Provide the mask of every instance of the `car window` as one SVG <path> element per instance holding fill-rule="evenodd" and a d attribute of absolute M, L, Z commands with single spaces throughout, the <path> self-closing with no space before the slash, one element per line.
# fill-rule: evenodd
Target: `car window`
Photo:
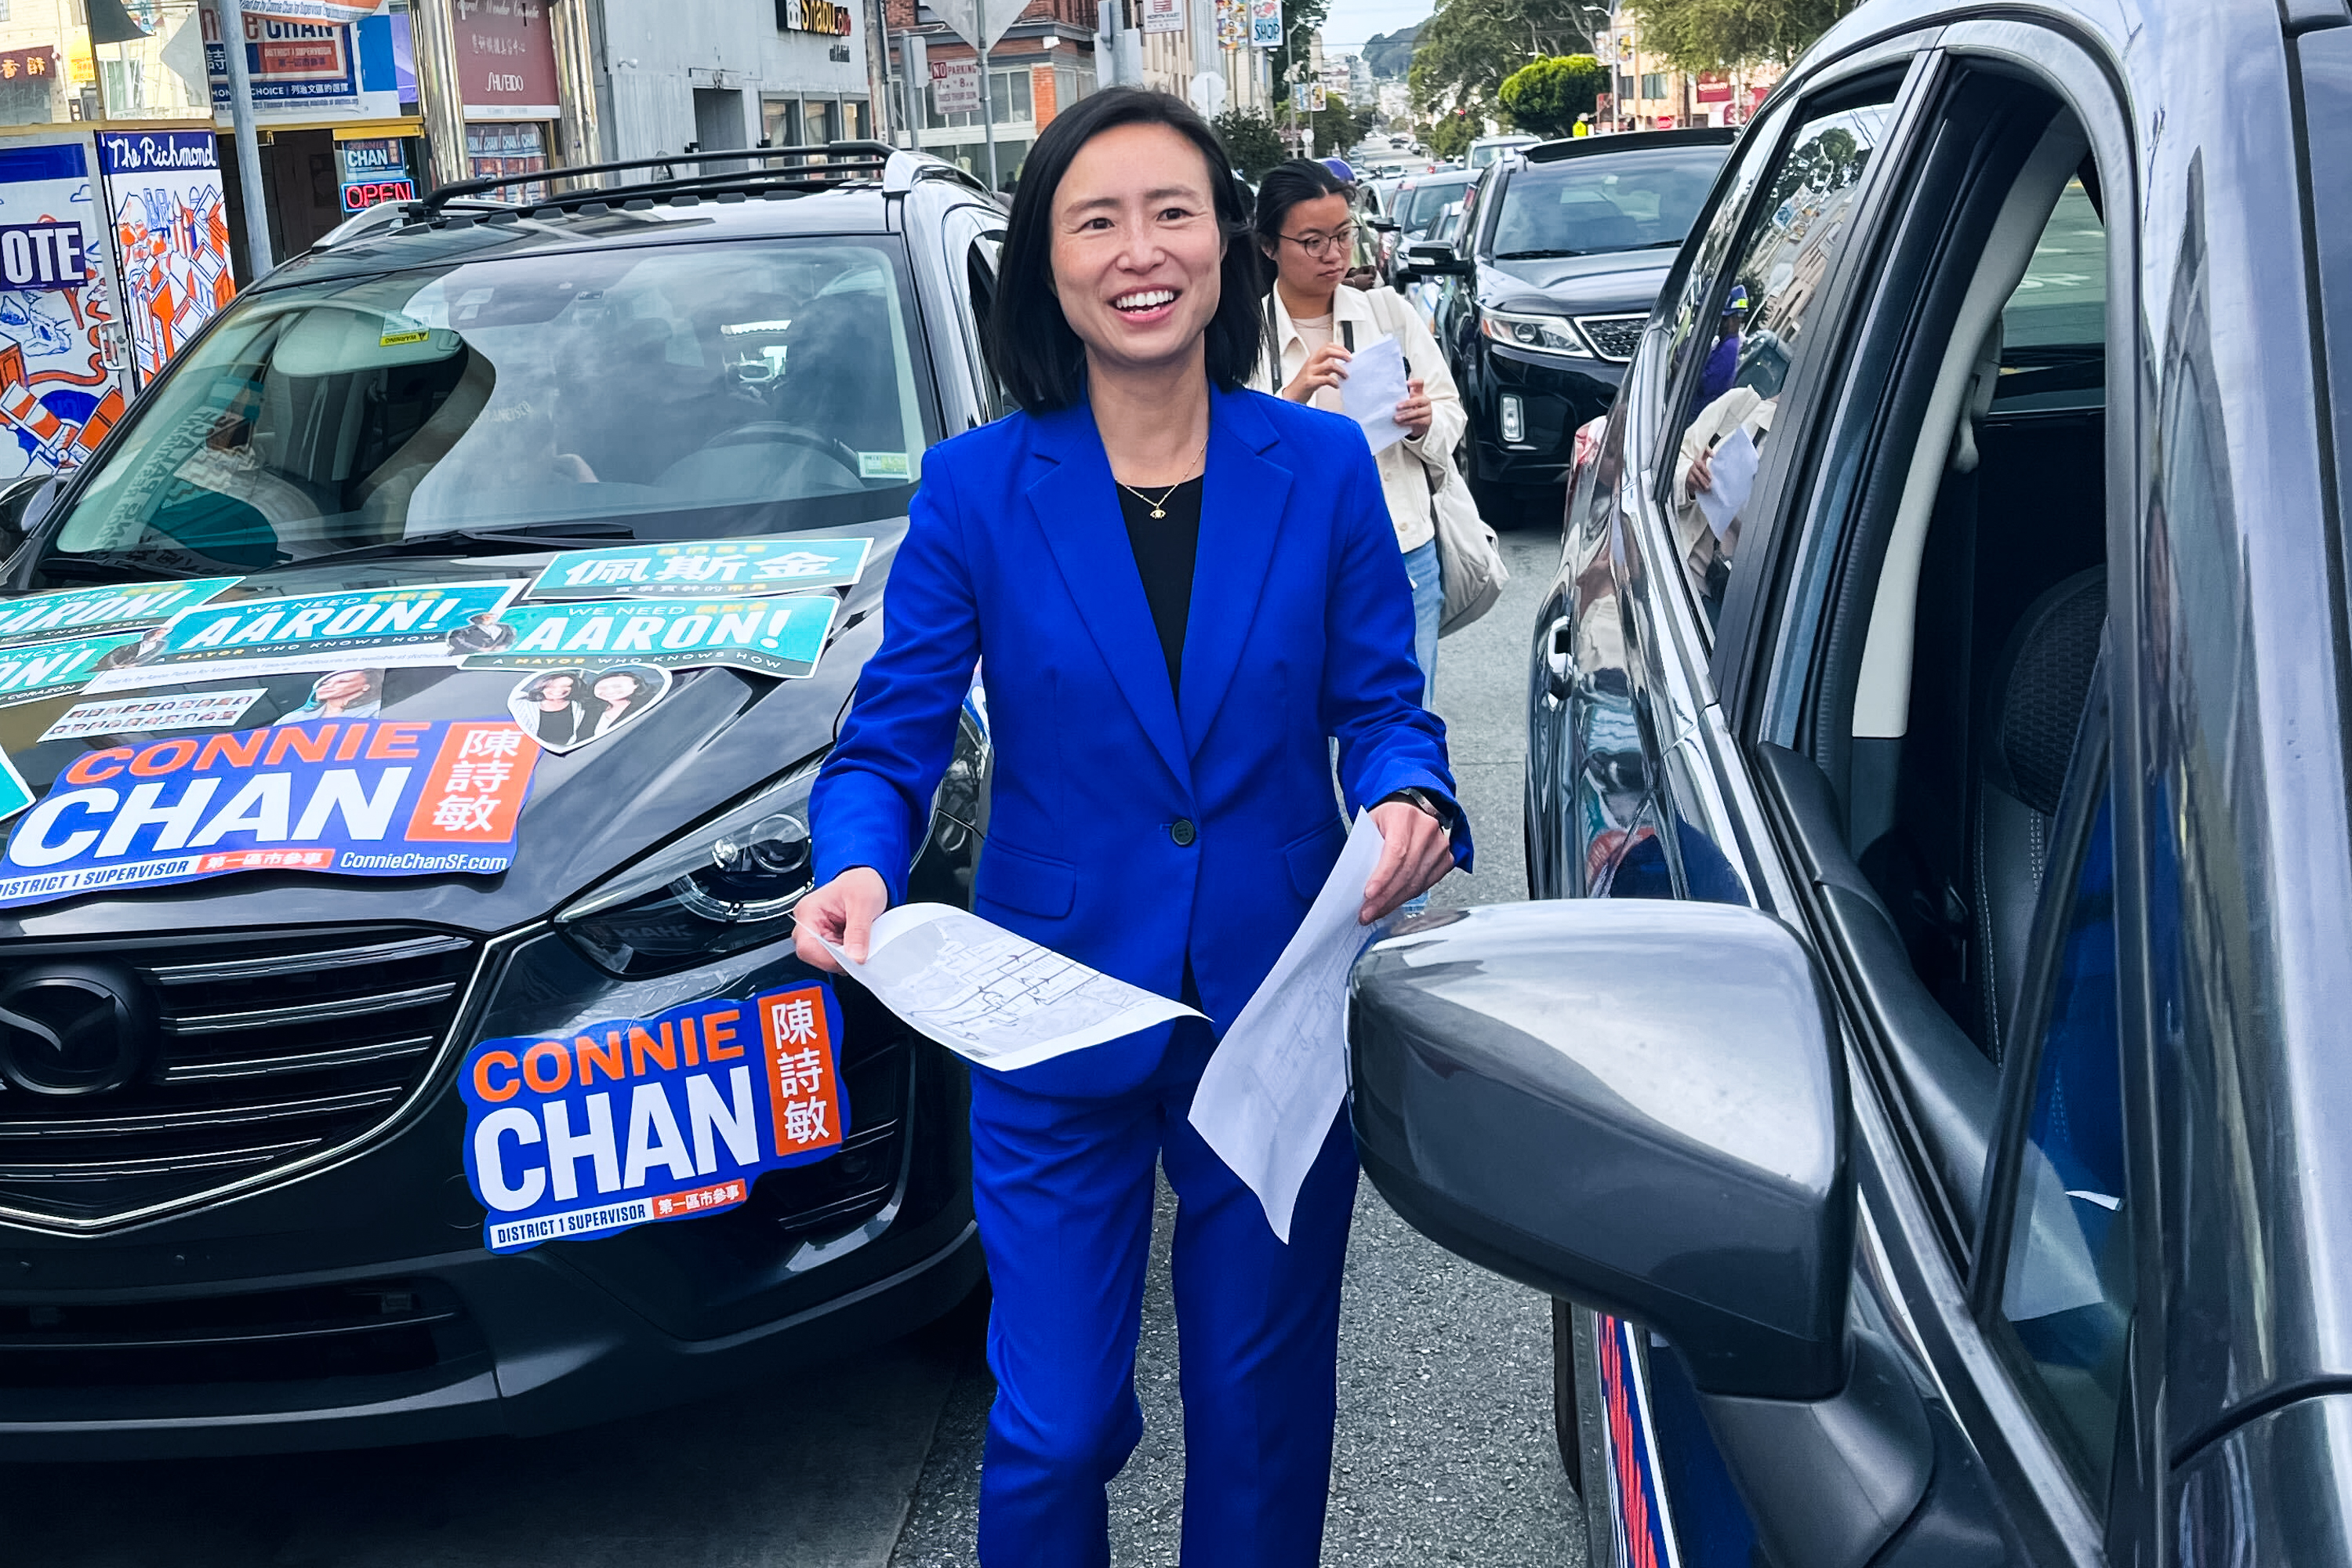
<path fill-rule="evenodd" d="M 829 239 L 646 247 L 507 258 L 274 289 L 241 299 L 147 396 L 63 523 L 55 549 L 163 573 L 256 569 L 334 552 L 473 528 L 612 518 L 646 538 L 688 538 L 837 524 L 904 513 L 929 437 L 901 251 L 895 243 Z"/>
<path fill-rule="evenodd" d="M 2112 809 L 2102 799 L 2070 891 L 2049 1012 L 2033 1072 L 2033 1095 L 2015 1172 L 2011 1227 L 1999 1308 L 2092 1497 L 2105 1493 L 2134 1300 L 2132 1215 L 2127 1191 L 2117 997 Z"/>
<path fill-rule="evenodd" d="M 1005 233 L 999 220 L 958 215 L 964 219 L 950 231 L 950 245 L 961 243 L 964 250 L 962 286 L 967 304 L 966 323 L 971 336 L 970 346 L 988 418 L 995 418 L 1009 411 L 1011 405 L 981 349 L 996 294 Z"/>
<path fill-rule="evenodd" d="M 1713 321 L 1685 323 L 1694 375 L 1675 384 L 1683 405 L 1667 425 L 1680 435 L 1666 481 L 1681 565 L 1711 626 L 1717 616 L 1738 549 L 1745 505 L 1760 444 L 1769 438 L 1788 366 L 1801 345 L 1815 300 L 1848 233 L 1855 202 L 1874 155 L 1890 131 L 1895 87 L 1889 84 L 1883 99 L 1844 104 L 1805 121 L 1750 201 L 1746 240 L 1723 286 L 1692 308 L 1713 312 Z"/>
<path fill-rule="evenodd" d="M 2105 228 L 2089 190 L 2079 177 L 2067 184 L 2002 315 L 2001 360 L 1990 409 L 2010 414 L 2103 406 L 2105 326 Z"/>
<path fill-rule="evenodd" d="M 1493 243 L 1494 258 L 1505 260 L 1573 257 L 1643 249 L 1671 249 L 1680 247 L 1711 187 L 1727 150 L 1719 144 L 1638 151 L 1522 165 L 1512 171 L 1501 195 Z"/>

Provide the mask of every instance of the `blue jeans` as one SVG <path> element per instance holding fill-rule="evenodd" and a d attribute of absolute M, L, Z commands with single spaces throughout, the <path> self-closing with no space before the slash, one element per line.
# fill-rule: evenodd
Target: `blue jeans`
<path fill-rule="evenodd" d="M 1444 600 L 1440 559 L 1437 544 L 1433 537 L 1427 544 L 1405 552 L 1402 558 L 1412 584 L 1415 622 L 1414 656 L 1424 679 L 1423 706 L 1427 706 L 1433 700 L 1435 667 Z"/>

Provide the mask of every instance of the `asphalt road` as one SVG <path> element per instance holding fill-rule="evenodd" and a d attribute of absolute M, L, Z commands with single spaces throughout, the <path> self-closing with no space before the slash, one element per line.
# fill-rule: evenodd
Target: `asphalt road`
<path fill-rule="evenodd" d="M 0 1467 L 0 1568 L 963 1568 L 973 1562 L 974 1506 L 990 1381 L 979 1359 L 979 1302 L 928 1331 L 842 1365 L 709 1404 L 558 1436 L 266 1458 L 126 1465 Z M 1475 1563 L 1481 1568 L 1582 1568 L 1580 1511 L 1555 1453 L 1549 1413 L 1549 1317 L 1544 1299 L 1456 1260 L 1407 1228 L 1366 1184 L 1359 1202 L 1343 1304 L 1339 1424 L 1325 1554 L 1329 1568 Z M 1544 515 L 1503 536 L 1515 578 L 1493 613 L 1441 647 L 1437 707 L 1449 724 L 1454 766 L 1479 847 L 1475 874 L 1450 878 L 1432 898 L 1444 907 L 1524 897 L 1519 826 L 1527 637 L 1558 553 L 1557 519 Z M 1112 1488 L 1114 1559 L 1123 1568 L 1174 1563 L 1182 1468 L 1175 1338 L 1165 1264 L 1170 1215 L 1165 1188 L 1138 1373 L 1149 1428 L 1141 1448 Z"/>

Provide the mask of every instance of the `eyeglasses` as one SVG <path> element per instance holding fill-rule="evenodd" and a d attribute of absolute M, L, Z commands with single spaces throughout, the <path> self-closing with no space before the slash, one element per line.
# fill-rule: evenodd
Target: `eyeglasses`
<path fill-rule="evenodd" d="M 1301 236 L 1283 234 L 1277 237 L 1299 246 L 1307 256 L 1319 259 L 1326 258 L 1345 247 L 1350 239 L 1349 231 L 1343 230 L 1326 234 L 1312 233 Z"/>

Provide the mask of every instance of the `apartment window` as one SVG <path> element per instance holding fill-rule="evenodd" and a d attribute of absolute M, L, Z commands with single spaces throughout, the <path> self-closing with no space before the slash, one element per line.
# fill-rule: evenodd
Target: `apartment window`
<path fill-rule="evenodd" d="M 1665 75 L 1662 73 L 1644 73 L 1642 78 L 1643 89 L 1641 96 L 1646 100 L 1664 99 L 1667 95 Z"/>

